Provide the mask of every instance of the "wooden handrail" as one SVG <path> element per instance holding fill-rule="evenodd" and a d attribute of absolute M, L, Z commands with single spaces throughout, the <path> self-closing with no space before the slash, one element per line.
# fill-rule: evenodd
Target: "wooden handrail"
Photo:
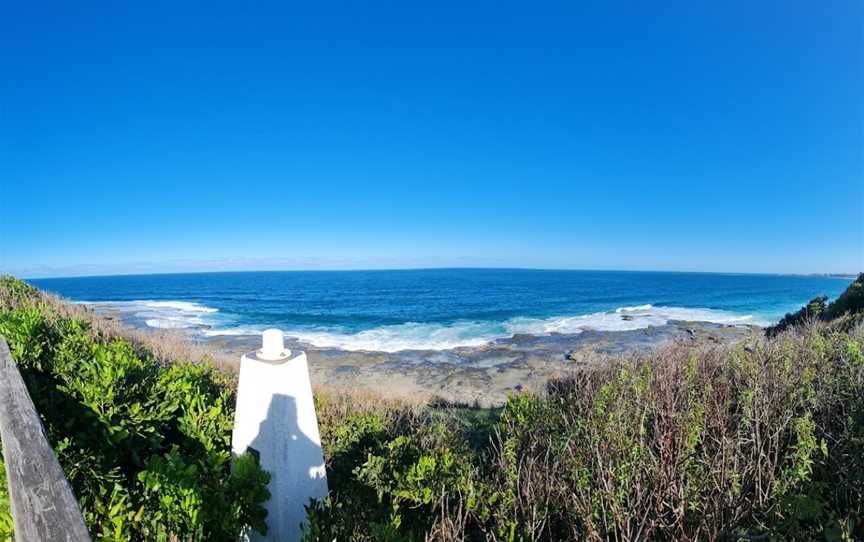
<path fill-rule="evenodd" d="M 15 542 L 33 542 L 54 541 L 77 542 L 90 541 L 90 537 L 79 507 L 71 488 L 47 438 L 39 416 L 29 395 L 26 387 L 4 339 L 0 336 L 0 433 L 8 483 Z"/>

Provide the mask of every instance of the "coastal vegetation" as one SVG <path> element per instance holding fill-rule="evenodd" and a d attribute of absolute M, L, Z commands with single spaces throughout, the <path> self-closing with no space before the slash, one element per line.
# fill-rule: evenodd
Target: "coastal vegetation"
<path fill-rule="evenodd" d="M 318 390 L 316 402 L 331 494 L 323 503 L 310 503 L 306 540 L 337 541 L 491 540 L 498 541 L 619 540 L 864 540 L 864 331 L 860 319 L 862 276 L 841 297 L 818 313 L 791 321 L 768 337 L 727 345 L 677 345 L 582 372 L 571 378 L 550 382 L 544 394 L 515 393 L 500 409 L 481 409 L 447 403 L 418 404 L 390 401 L 371 395 L 347 395 Z M 95 539 L 110 540 L 235 540 L 243 524 L 265 529 L 266 476 L 251 457 L 230 458 L 230 436 L 234 399 L 234 375 L 201 358 L 195 364 L 138 334 L 124 339 L 122 330 L 12 278 L 0 279 L 0 334 L 6 338 Z M 0 541 L 8 513 L 0 512 Z"/>
<path fill-rule="evenodd" d="M 80 504 L 81 510 L 94 538 L 108 540 L 234 540 L 245 524 L 264 531 L 267 476 L 251 456 L 232 458 L 229 445 L 233 423 L 233 385 L 229 376 L 208 365 L 179 360 L 169 364 L 162 363 L 143 347 L 119 337 L 101 333 L 92 319 L 68 317 L 78 310 L 48 298 L 25 283 L 7 277 L 0 279 L 0 333 L 7 341 L 51 443 Z M 0 513 L 0 535 L 9 515 Z"/>
<path fill-rule="evenodd" d="M 2 457 L 0 457 L 0 542 L 12 542 L 13 538 L 13 529 L 12 518 L 10 512 L 10 507 L 8 490 L 4 463 Z"/>
<path fill-rule="evenodd" d="M 800 326 L 810 321 L 820 320 L 827 321 L 833 321 L 844 318 L 846 327 L 851 327 L 864 318 L 864 273 L 861 273 L 835 301 L 828 303 L 828 296 L 821 295 L 809 301 L 804 307 L 793 313 L 786 314 L 776 325 L 766 328 L 766 335 L 772 337 L 792 327 Z"/>

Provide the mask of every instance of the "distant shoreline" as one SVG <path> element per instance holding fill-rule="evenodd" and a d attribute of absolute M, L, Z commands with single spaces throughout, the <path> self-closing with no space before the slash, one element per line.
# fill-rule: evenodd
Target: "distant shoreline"
<path fill-rule="evenodd" d="M 211 274 L 276 273 L 348 273 L 420 271 L 435 270 L 439 271 L 454 270 L 487 270 L 548 272 L 567 271 L 571 272 L 650 273 L 687 274 L 708 274 L 754 276 L 811 277 L 850 279 L 857 277 L 858 272 L 844 273 L 817 273 L 728 271 L 706 271 L 665 269 L 618 269 L 555 267 L 475 267 L 441 266 L 443 267 L 405 267 L 357 268 L 312 268 L 308 269 L 286 268 L 239 269 L 217 270 L 199 270 L 95 273 L 64 275 L 22 276 L 21 279 L 26 281 L 126 277 L 142 277 Z M 16 276 L 22 274 L 11 273 Z"/>
<path fill-rule="evenodd" d="M 369 392 L 390 398 L 411 400 L 440 398 L 450 402 L 495 406 L 502 404 L 510 394 L 523 390 L 541 391 L 548 381 L 608 363 L 610 359 L 622 356 L 643 356 L 659 349 L 679 345 L 689 348 L 702 348 L 754 339 L 762 336 L 762 329 L 757 326 L 674 321 L 662 326 L 620 331 L 586 331 L 578 334 L 518 335 L 480 346 L 455 348 L 447 350 L 409 350 L 397 352 L 355 351 L 316 347 L 286 337 L 286 348 L 307 352 L 313 385 L 327 390 L 351 392 Z M 172 330 L 179 335 L 210 351 L 215 360 L 236 367 L 241 356 L 260 347 L 260 335 L 240 335 L 205 337 L 182 330 Z M 99 310 L 100 316 L 122 320 L 121 315 Z M 167 332 L 150 328 L 155 333 Z"/>

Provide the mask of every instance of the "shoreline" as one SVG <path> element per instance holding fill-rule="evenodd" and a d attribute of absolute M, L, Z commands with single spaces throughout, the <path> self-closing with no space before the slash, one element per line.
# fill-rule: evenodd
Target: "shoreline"
<path fill-rule="evenodd" d="M 371 392 L 395 399 L 428 399 L 439 398 L 450 402 L 494 406 L 502 404 L 512 392 L 542 390 L 549 380 L 564 377 L 622 356 L 642 356 L 661 348 L 678 344 L 693 347 L 734 343 L 761 336 L 762 330 L 756 326 L 729 325 L 698 322 L 672 322 L 664 326 L 627 331 L 606 332 L 602 331 L 542 336 L 523 335 L 477 347 L 463 347 L 450 350 L 422 350 L 395 352 L 360 352 L 301 345 L 295 340 L 286 339 L 286 348 L 305 350 L 309 359 L 311 378 L 314 386 L 336 391 Z M 200 344 L 238 360 L 242 354 L 260 347 L 260 338 L 254 336 L 205 338 Z"/>
<path fill-rule="evenodd" d="M 549 380 L 568 376 L 621 356 L 641 356 L 661 348 L 676 345 L 699 347 L 738 342 L 761 336 L 762 327 L 746 324 L 730 324 L 690 321 L 670 321 L 663 325 L 630 330 L 602 331 L 585 330 L 579 333 L 519 334 L 478 346 L 466 346 L 443 350 L 360 351 L 314 346 L 286 336 L 286 348 L 305 351 L 308 356 L 312 383 L 316 388 L 349 392 L 369 392 L 393 399 L 422 400 L 439 399 L 458 404 L 475 404 L 486 407 L 501 405 L 509 394 L 523 390 L 540 392 Z M 204 336 L 187 329 L 159 330 L 131 324 L 121 311 L 87 307 L 99 316 L 120 322 L 124 327 L 162 333 L 169 331 L 210 351 L 213 358 L 237 368 L 241 355 L 260 347 L 260 335 L 226 335 Z"/>

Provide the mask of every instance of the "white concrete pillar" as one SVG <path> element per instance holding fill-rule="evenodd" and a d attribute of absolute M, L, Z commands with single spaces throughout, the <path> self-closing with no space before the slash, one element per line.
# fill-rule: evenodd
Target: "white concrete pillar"
<path fill-rule="evenodd" d="M 270 329 L 263 333 L 262 349 L 242 355 L 241 361 L 234 427 L 232 437 L 232 451 L 239 455 L 251 448 L 258 452 L 261 467 L 272 475 L 268 487 L 271 497 L 267 504 L 268 533 L 265 537 L 254 531 L 248 533 L 248 540 L 296 541 L 300 539 L 300 525 L 306 518 L 304 507 L 311 498 L 320 499 L 326 496 L 328 489 L 316 413 L 315 412 L 306 356 L 304 352 L 293 354 L 284 348 L 282 331 Z"/>

